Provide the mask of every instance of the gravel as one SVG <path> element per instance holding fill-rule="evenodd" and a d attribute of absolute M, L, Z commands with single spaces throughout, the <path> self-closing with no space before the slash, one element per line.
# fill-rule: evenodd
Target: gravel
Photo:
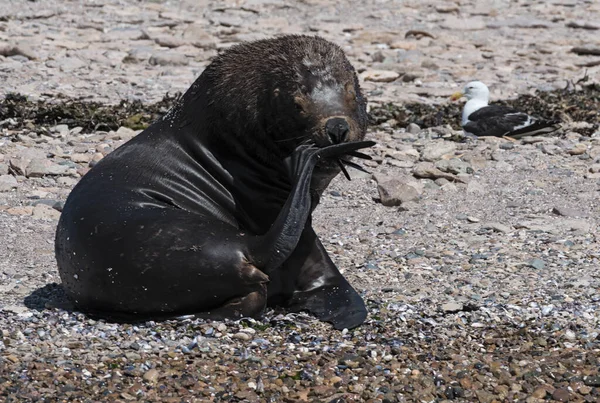
<path fill-rule="evenodd" d="M 552 114 L 570 114 L 554 137 L 503 139 L 468 139 L 445 122 L 421 118 L 426 106 L 439 105 L 474 75 L 490 85 L 497 100 L 542 89 L 546 100 L 570 94 L 591 102 L 598 99 L 598 66 L 588 68 L 590 88 L 574 83 L 597 57 L 593 52 L 570 52 L 574 48 L 592 49 L 598 45 L 590 40 L 600 13 L 596 3 L 563 1 L 550 4 L 464 2 L 446 5 L 431 1 L 416 3 L 349 2 L 334 7 L 322 0 L 278 4 L 253 0 L 221 8 L 204 2 L 66 1 L 7 2 L 0 16 L 0 95 L 18 91 L 33 102 L 43 99 L 40 110 L 57 117 L 51 105 L 68 108 L 77 99 L 93 97 L 101 105 L 108 103 L 138 107 L 127 124 L 116 120 L 102 127 L 101 120 L 82 126 L 56 119 L 0 120 L 0 400 L 11 402 L 97 401 L 192 402 L 196 401 L 459 402 L 543 401 L 600 402 L 600 135 L 596 107 L 553 109 Z M 360 72 L 376 118 L 367 136 L 377 142 L 365 166 L 373 175 L 351 170 L 352 182 L 338 176 L 326 192 L 314 215 L 314 225 L 330 255 L 368 304 L 369 316 L 363 327 L 339 332 L 309 316 L 269 309 L 260 320 L 213 322 L 193 318 L 132 324 L 108 323 L 74 311 L 61 287 L 54 257 L 54 230 L 65 199 L 76 182 L 99 160 L 139 132 L 135 126 L 157 115 L 157 109 L 145 112 L 143 105 L 163 99 L 166 93 L 185 90 L 217 51 L 238 41 L 287 32 L 318 33 L 343 45 Z M 423 110 L 403 110 L 406 101 L 423 103 Z M 539 105 L 532 96 L 528 102 L 533 113 Z"/>

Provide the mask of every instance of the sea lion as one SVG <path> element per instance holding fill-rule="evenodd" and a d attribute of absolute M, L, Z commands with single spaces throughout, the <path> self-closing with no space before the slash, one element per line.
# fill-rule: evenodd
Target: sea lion
<path fill-rule="evenodd" d="M 326 186 L 340 171 L 339 162 L 350 155 L 366 157 L 355 150 L 375 144 L 363 140 L 367 126 L 366 104 L 354 70 L 339 47 L 319 37 L 293 35 L 240 44 L 217 56 L 166 116 L 104 158 L 83 177 L 69 195 L 58 224 L 55 243 L 56 258 L 64 289 L 80 311 L 115 320 L 142 320 L 168 318 L 188 313 L 211 318 L 235 318 L 260 315 L 267 304 L 283 306 L 292 311 L 308 311 L 339 329 L 357 327 L 367 318 L 364 302 L 332 262 L 311 226 L 311 214 Z"/>

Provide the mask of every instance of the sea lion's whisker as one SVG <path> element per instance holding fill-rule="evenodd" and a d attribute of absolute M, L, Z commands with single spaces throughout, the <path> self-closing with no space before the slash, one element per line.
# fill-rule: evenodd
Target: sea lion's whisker
<path fill-rule="evenodd" d="M 344 165 L 340 159 L 336 159 L 337 163 L 341 169 L 348 181 L 349 180 L 350 182 L 351 178 Z"/>
<path fill-rule="evenodd" d="M 351 167 L 360 171 L 370 174 L 371 173 L 361 166 L 353 162 L 346 160 L 342 159 L 338 159 L 338 162 Z"/>
<path fill-rule="evenodd" d="M 372 160 L 372 157 L 366 154 L 356 151 L 352 151 L 347 153 L 348 155 L 363 159 L 370 160 Z"/>

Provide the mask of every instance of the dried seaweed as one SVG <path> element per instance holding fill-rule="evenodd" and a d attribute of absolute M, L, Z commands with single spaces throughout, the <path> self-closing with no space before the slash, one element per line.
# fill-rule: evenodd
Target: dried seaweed
<path fill-rule="evenodd" d="M 59 96 L 49 100 L 30 101 L 24 96 L 17 94 L 8 94 L 0 103 L 0 125 L 10 129 L 19 129 L 28 128 L 35 131 L 41 126 L 66 124 L 72 127 L 81 126 L 84 132 L 91 132 L 97 130 L 117 130 L 121 125 L 133 129 L 143 129 L 157 119 L 163 116 L 179 98 L 180 94 L 167 95 L 158 103 L 144 104 L 139 101 L 122 100 L 118 105 L 104 105 L 99 103 L 65 98 Z M 583 121 L 593 124 L 591 128 L 576 129 L 582 134 L 589 135 L 598 130 L 600 119 L 600 84 L 590 84 L 575 90 L 570 86 L 564 89 L 547 92 L 538 92 L 534 95 L 522 95 L 515 99 L 496 102 L 547 119 L 558 119 L 564 121 Z M 372 125 L 379 125 L 385 122 L 391 122 L 394 127 L 402 128 L 411 123 L 415 123 L 424 128 L 445 125 L 449 125 L 455 129 L 460 129 L 460 116 L 463 104 L 449 103 L 435 106 L 418 103 L 388 104 L 372 108 L 370 112 L 370 121 Z"/>

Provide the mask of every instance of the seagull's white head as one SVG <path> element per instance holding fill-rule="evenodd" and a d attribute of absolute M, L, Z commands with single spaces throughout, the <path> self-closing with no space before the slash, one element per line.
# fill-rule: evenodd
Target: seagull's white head
<path fill-rule="evenodd" d="M 489 101 L 489 90 L 486 85 L 479 81 L 469 82 L 464 88 L 463 93 L 467 100 L 475 99 L 487 102 Z"/>
<path fill-rule="evenodd" d="M 462 91 L 456 93 L 452 95 L 451 100 L 457 100 L 463 97 L 466 97 L 468 101 L 474 99 L 476 100 L 485 102 L 487 104 L 489 100 L 489 90 L 486 85 L 479 81 L 472 81 L 467 84 Z"/>

